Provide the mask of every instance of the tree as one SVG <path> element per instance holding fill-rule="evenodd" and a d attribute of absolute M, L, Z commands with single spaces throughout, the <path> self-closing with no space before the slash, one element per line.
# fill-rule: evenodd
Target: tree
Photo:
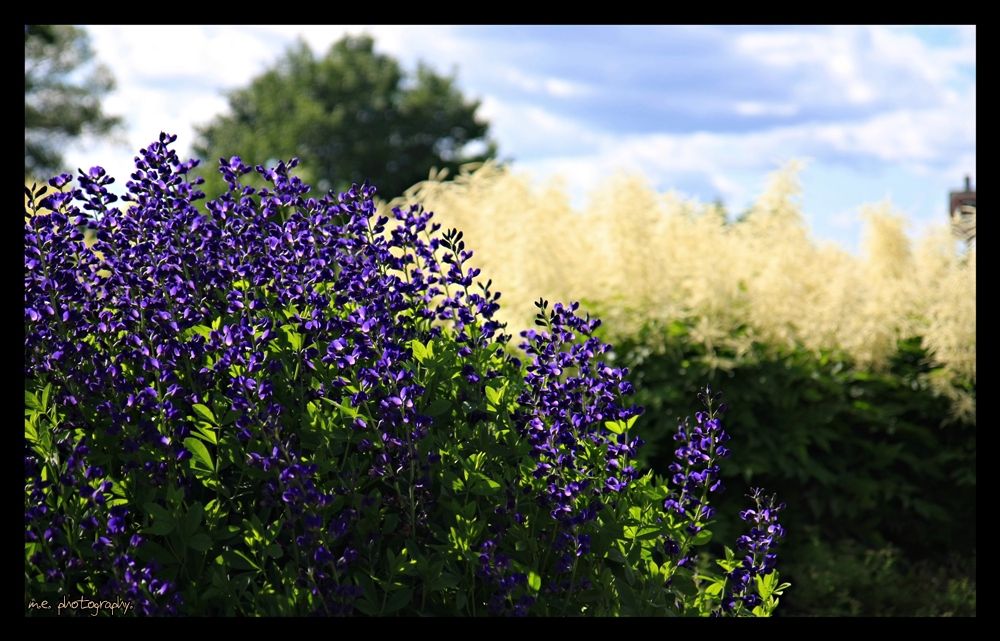
<path fill-rule="evenodd" d="M 196 128 L 200 137 L 193 149 L 204 162 L 200 171 L 207 180 L 204 190 L 210 195 L 223 189 L 217 170 L 219 158 L 237 155 L 250 164 L 299 157 L 299 177 L 322 190 L 344 190 L 369 178 L 384 198 L 398 196 L 415 183 L 426 179 L 432 167 L 449 170 L 453 176 L 462 164 L 492 158 L 497 148 L 487 137 L 488 124 L 476 118 L 479 101 L 467 101 L 454 86 L 454 77 L 441 77 L 421 63 L 411 83 L 394 58 L 374 52 L 374 39 L 366 35 L 345 37 L 333 44 L 325 57 L 317 60 L 304 40 L 289 48 L 278 64 L 253 80 L 249 87 L 229 93 L 230 113 L 218 117 L 206 126 Z M 475 141 L 485 144 L 485 153 L 464 155 L 466 145 Z"/>
<path fill-rule="evenodd" d="M 86 32 L 76 27 L 65 25 L 25 25 L 25 177 L 46 178 L 64 170 L 61 150 L 72 139 L 85 135 L 106 136 L 117 133 L 122 125 L 122 117 L 104 115 L 100 99 L 114 87 L 114 80 L 106 66 L 92 63 L 94 55 Z"/>

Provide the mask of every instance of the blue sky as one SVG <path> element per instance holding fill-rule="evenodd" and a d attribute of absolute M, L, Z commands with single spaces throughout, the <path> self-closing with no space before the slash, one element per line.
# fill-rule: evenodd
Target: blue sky
<path fill-rule="evenodd" d="M 370 33 L 379 51 L 396 57 L 409 73 L 422 61 L 441 73 L 455 73 L 458 86 L 467 97 L 480 99 L 501 156 L 540 182 L 560 174 L 578 207 L 609 172 L 639 172 L 659 191 L 673 190 L 706 203 L 721 198 L 732 213 L 741 211 L 763 190 L 768 173 L 794 158 L 805 160 L 803 210 L 815 237 L 857 251 L 861 234 L 858 206 L 887 199 L 908 216 L 915 236 L 927 225 L 946 222 L 947 192 L 962 187 L 965 174 L 976 184 L 976 28 L 972 26 L 913 27 L 661 26 L 86 26 L 98 58 L 115 74 L 117 89 L 105 99 L 105 111 L 126 116 L 128 145 L 92 144 L 76 146 L 66 154 L 70 167 L 104 166 L 124 187 L 135 153 L 164 130 L 178 135 L 176 147 L 181 157 L 190 157 L 195 128 L 227 109 L 226 92 L 243 86 L 272 65 L 300 35 L 320 55 L 345 33 Z"/>

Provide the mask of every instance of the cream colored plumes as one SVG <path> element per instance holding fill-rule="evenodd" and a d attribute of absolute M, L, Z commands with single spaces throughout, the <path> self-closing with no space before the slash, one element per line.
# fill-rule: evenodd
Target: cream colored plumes
<path fill-rule="evenodd" d="M 759 356 L 751 348 L 755 344 L 800 345 L 812 350 L 844 350 L 863 368 L 884 369 L 899 339 L 921 336 L 934 361 L 943 367 L 930 382 L 952 400 L 955 413 L 975 420 L 975 403 L 961 385 L 975 379 L 975 249 L 961 257 L 947 237 L 948 229 L 934 229 L 914 248 L 905 232 L 906 218 L 887 203 L 862 208 L 866 237 L 860 258 L 831 244 L 813 242 L 801 212 L 797 162 L 776 171 L 744 221 L 731 225 L 715 206 L 685 201 L 671 193 L 659 194 L 638 176 L 616 175 L 597 187 L 583 213 L 572 210 L 565 190 L 559 184 L 533 189 L 528 178 L 488 163 L 449 182 L 431 180 L 418 184 L 392 206 L 421 202 L 446 227 L 462 229 L 468 247 L 476 251 L 471 263 L 494 280 L 494 290 L 502 292 L 500 317 L 513 335 L 532 326 L 535 300 L 583 301 L 584 307 L 599 311 L 613 342 L 614 335 L 634 332 L 646 321 L 690 320 L 698 340 L 709 348 L 708 363 L 722 369 Z"/>

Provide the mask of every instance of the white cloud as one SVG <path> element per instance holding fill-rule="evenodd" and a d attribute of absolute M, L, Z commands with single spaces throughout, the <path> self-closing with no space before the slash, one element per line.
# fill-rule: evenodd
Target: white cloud
<path fill-rule="evenodd" d="M 784 68 L 788 68 L 825 60 L 829 55 L 829 50 L 824 46 L 826 42 L 814 34 L 774 33 L 759 32 L 739 35 L 735 40 L 735 48 L 742 55 L 750 56 L 767 65 Z"/>
<path fill-rule="evenodd" d="M 859 207 L 851 207 L 839 211 L 827 216 L 827 222 L 830 226 L 846 230 L 859 230 L 862 225 Z"/>
<path fill-rule="evenodd" d="M 609 136 L 595 131 L 578 120 L 558 115 L 534 105 L 521 102 L 504 102 L 488 96 L 483 101 L 479 113 L 491 123 L 492 135 L 502 142 L 503 153 L 512 153 L 518 158 L 555 155 L 563 155 L 567 153 L 580 152 L 598 148 Z"/>
<path fill-rule="evenodd" d="M 718 191 L 720 196 L 724 201 L 732 203 L 739 203 L 746 202 L 751 196 L 751 195 L 746 185 L 731 179 L 721 173 L 716 173 L 711 176 L 711 183 Z"/>
<path fill-rule="evenodd" d="M 165 79 L 185 80 L 199 87 L 232 88 L 244 84 L 249 78 L 258 73 L 283 50 L 282 43 L 266 34 L 246 29 L 181 25 L 131 25 L 127 26 L 87 26 L 99 58 L 109 66 L 121 86 L 145 85 L 155 87 L 163 83 Z"/>
<path fill-rule="evenodd" d="M 938 165 L 948 160 L 947 152 L 958 147 L 974 146 L 976 139 L 976 124 L 974 114 L 970 117 L 964 110 L 950 106 L 942 108 L 917 110 L 903 109 L 877 115 L 859 123 L 836 123 L 811 126 L 808 130 L 810 137 L 836 151 L 905 165 L 915 169 Z"/>
<path fill-rule="evenodd" d="M 878 101 L 897 102 L 909 96 L 919 96 L 926 100 L 933 93 L 947 96 L 946 85 L 959 74 L 959 65 L 974 65 L 976 60 L 974 29 L 962 32 L 962 43 L 956 47 L 931 47 L 912 31 L 888 27 L 834 27 L 797 33 L 750 32 L 736 36 L 734 46 L 740 55 L 786 73 L 800 71 L 804 77 L 793 89 L 793 94 L 804 104 L 820 104 L 833 105 L 843 102 L 856 105 L 872 104 Z"/>
<path fill-rule="evenodd" d="M 458 72 L 459 86 L 468 97 L 482 98 L 481 115 L 491 122 L 492 135 L 500 144 L 500 153 L 541 178 L 561 172 L 576 203 L 615 170 L 641 171 L 655 184 L 671 186 L 688 179 L 715 190 L 733 207 L 758 192 L 760 178 L 780 161 L 808 155 L 818 164 L 834 162 L 848 166 L 895 167 L 930 180 L 949 175 L 959 187 L 962 175 L 976 172 L 976 27 L 943 28 L 945 44 L 936 44 L 917 27 L 762 28 L 744 32 L 723 28 L 683 32 L 696 45 L 711 37 L 732 46 L 739 63 L 723 60 L 723 72 L 707 67 L 685 78 L 683 87 L 620 82 L 613 97 L 600 90 L 607 69 L 618 69 L 614 79 L 628 79 L 639 51 L 650 66 L 687 63 L 686 52 L 669 49 L 672 31 L 635 29 L 636 51 L 624 50 L 621 59 L 595 41 L 595 48 L 567 58 L 566 44 L 497 28 L 488 39 L 457 26 L 227 26 L 168 26 L 87 26 L 99 60 L 110 67 L 120 88 L 105 99 L 105 112 L 125 115 L 129 128 L 127 149 L 104 144 L 71 148 L 66 158 L 75 166 L 103 165 L 125 185 L 133 156 L 163 130 L 179 135 L 177 152 L 186 159 L 194 139 L 194 125 L 206 123 L 228 107 L 223 92 L 243 86 L 273 63 L 300 34 L 319 56 L 344 34 L 371 33 L 379 50 L 398 59 L 406 71 L 422 59 L 440 73 Z M 678 131 L 641 129 L 621 117 L 615 106 L 649 105 L 652 110 L 667 105 L 666 122 L 678 103 L 723 106 L 724 122 L 705 122 L 702 131 Z M 843 208 L 825 216 L 848 229 Z M 753 93 L 756 78 L 774 91 Z M 602 56 L 595 68 L 584 53 Z M 595 95 L 601 99 L 601 112 L 592 110 Z M 731 82 L 736 68 L 746 82 Z M 773 126 L 774 118 L 788 119 L 788 124 Z M 733 131 L 734 114 L 743 129 Z"/>
<path fill-rule="evenodd" d="M 543 94 L 560 98 L 584 97 L 593 93 L 593 89 L 584 84 L 560 78 L 539 76 L 510 66 L 500 66 L 493 71 L 508 83 L 528 92 Z"/>
<path fill-rule="evenodd" d="M 517 126 L 518 137 L 536 141 L 543 140 L 553 149 L 580 148 L 574 155 L 556 152 L 519 159 L 515 166 L 529 170 L 540 180 L 562 175 L 576 207 L 581 206 L 586 195 L 607 176 L 619 171 L 641 173 L 657 184 L 676 185 L 692 178 L 711 185 L 734 208 L 743 208 L 760 189 L 758 183 L 763 175 L 792 158 L 820 159 L 838 157 L 851 162 L 858 159 L 895 166 L 937 178 L 975 172 L 975 151 L 942 157 L 942 149 L 975 145 L 975 122 L 959 119 L 950 107 L 924 110 L 905 110 L 877 115 L 856 122 L 834 123 L 808 123 L 745 133 L 698 132 L 690 134 L 614 135 L 603 132 L 588 132 L 578 123 L 569 123 L 533 107 L 514 108 L 493 101 L 490 108 L 498 127 Z M 832 228 L 854 233 L 859 230 L 855 208 L 824 215 Z"/>
<path fill-rule="evenodd" d="M 781 104 L 752 101 L 741 101 L 736 103 L 734 108 L 736 113 L 747 116 L 791 116 L 795 115 L 799 112 L 799 108 L 796 104 L 785 103 Z"/>
<path fill-rule="evenodd" d="M 962 42 L 957 46 L 941 48 L 929 46 L 914 32 L 884 27 L 871 29 L 873 49 L 872 58 L 883 63 L 902 67 L 935 83 L 943 82 L 955 74 L 955 65 L 976 63 L 975 27 L 968 28 L 956 27 Z"/>

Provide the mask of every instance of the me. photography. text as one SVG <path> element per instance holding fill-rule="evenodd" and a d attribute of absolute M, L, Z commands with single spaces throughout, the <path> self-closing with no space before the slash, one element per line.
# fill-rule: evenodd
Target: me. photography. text
<path fill-rule="evenodd" d="M 89 610 L 91 616 L 98 616 L 102 611 L 109 612 L 111 616 L 115 616 L 120 609 L 122 614 L 127 613 L 132 609 L 132 603 L 117 596 L 114 600 L 101 599 L 95 600 L 84 597 L 72 599 L 65 595 L 57 602 L 48 600 L 36 601 L 32 599 L 28 603 L 28 609 L 46 611 L 54 609 L 57 615 L 62 615 L 70 613 L 79 615 Z"/>

